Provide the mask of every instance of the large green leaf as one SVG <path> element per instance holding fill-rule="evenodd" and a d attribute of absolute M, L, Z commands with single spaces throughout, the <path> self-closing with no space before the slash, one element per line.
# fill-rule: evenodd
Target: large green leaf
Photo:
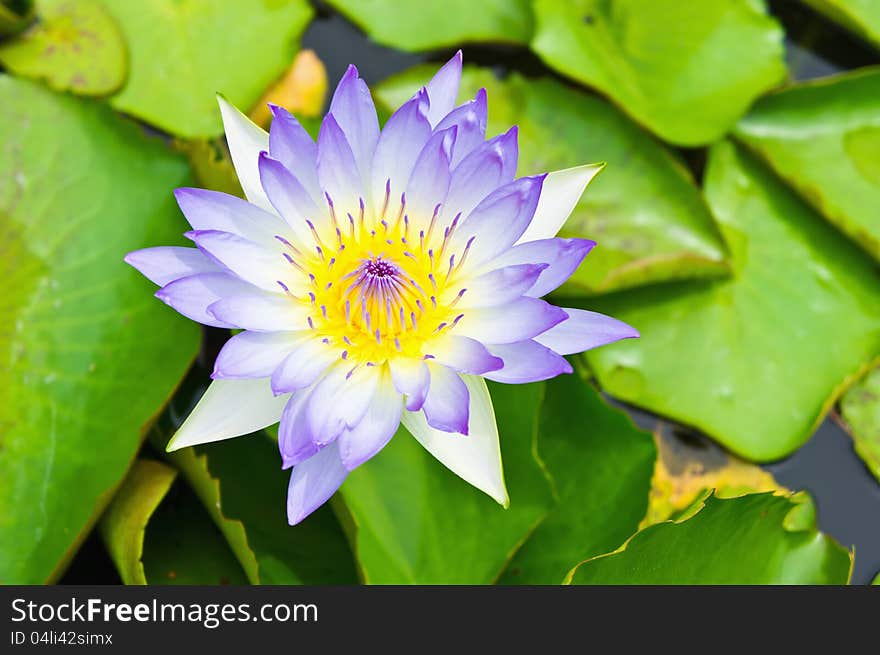
<path fill-rule="evenodd" d="M 880 261 L 880 106 L 880 68 L 861 70 L 797 85 L 761 99 L 737 127 L 736 135 L 770 164 L 777 173 L 796 189 L 837 227 Z"/>
<path fill-rule="evenodd" d="M 189 137 L 211 137 L 222 133 L 222 125 L 216 103 L 216 93 L 223 93 L 231 102 L 245 111 L 258 100 L 263 90 L 280 74 L 292 60 L 297 40 L 312 16 L 312 11 L 306 0 L 294 0 L 251 2 L 218 2 L 214 0 L 143 0 L 137 1 L 101 0 L 120 25 L 126 37 L 130 54 L 130 73 L 126 85 L 112 101 L 113 106 L 177 135 Z"/>
<path fill-rule="evenodd" d="M 844 386 L 880 353 L 880 283 L 874 262 L 815 213 L 751 156 L 726 141 L 711 150 L 706 179 L 706 196 L 731 247 L 735 273 L 730 280 L 666 285 L 626 292 L 594 300 L 590 307 L 618 317 L 640 329 L 642 337 L 592 351 L 586 354 L 603 387 L 613 395 L 703 430 L 740 455 L 764 461 L 786 456 L 806 441 Z"/>
<path fill-rule="evenodd" d="M 360 27 L 376 42 L 392 47 L 410 51 L 426 50 L 451 46 L 467 42 L 527 43 L 532 34 L 533 22 L 530 0 L 482 0 L 476 5 L 470 0 L 422 0 L 418 2 L 402 2 L 398 0 L 327 0 L 329 4 Z"/>
<path fill-rule="evenodd" d="M 245 584 L 246 578 L 223 538 L 195 496 L 185 487 L 177 487 L 170 495 L 177 471 L 155 460 L 141 459 L 135 463 L 100 522 L 102 536 L 124 584 Z"/>
<path fill-rule="evenodd" d="M 876 478 L 880 481 L 880 368 L 875 368 L 849 390 L 843 397 L 840 404 L 841 414 L 847 428 L 853 439 L 856 451 Z"/>
<path fill-rule="evenodd" d="M 381 453 L 352 473 L 341 489 L 363 581 L 375 584 L 488 584 L 496 579 L 513 553 L 544 516 L 552 503 L 548 482 L 532 454 L 532 441 L 544 385 L 538 384 L 516 386 L 492 384 L 490 389 L 497 418 L 506 479 L 510 496 L 510 506 L 507 510 L 445 468 L 402 428 Z"/>
<path fill-rule="evenodd" d="M 670 142 L 689 146 L 706 144 L 722 136 L 747 109 L 754 99 L 783 80 L 786 73 L 783 60 L 782 29 L 766 12 L 763 0 L 719 0 L 695 2 L 668 0 L 536 0 L 535 7 L 537 25 L 532 47 L 549 66 L 609 96 L 634 118 Z"/>
<path fill-rule="evenodd" d="M 765 493 L 724 500 L 710 495 L 696 514 L 680 522 L 665 522 L 650 526 L 637 534 L 615 553 L 590 559 L 576 566 L 570 575 L 571 584 L 662 584 L 689 585 L 828 584 L 844 585 L 849 581 L 852 555 L 830 538 L 818 532 L 813 524 L 804 524 L 799 516 L 793 520 L 788 517 L 801 506 L 794 499 Z"/>
<path fill-rule="evenodd" d="M 807 4 L 834 21 L 877 46 L 880 46 L 880 4 L 875 0 L 802 0 Z"/>
<path fill-rule="evenodd" d="M 183 227 L 171 190 L 190 181 L 186 161 L 103 105 L 55 94 L 40 85 L 0 75 L 0 279 L 5 280 L 0 309 L 0 568 L 2 583 L 40 583 L 57 576 L 123 477 L 139 445 L 142 428 L 160 408 L 196 353 L 199 328 L 152 298 L 153 286 L 121 261 L 126 252 L 143 246 L 176 241 Z"/>
<path fill-rule="evenodd" d="M 286 501 L 289 471 L 282 471 L 277 448 L 262 433 L 165 454 L 169 460 L 179 468 L 225 537 L 252 584 L 349 584 L 357 580 L 352 556 L 345 537 L 330 508 L 323 507 L 298 526 L 289 527 L 286 515 Z M 168 437 L 153 432 L 151 439 L 156 446 L 164 450 Z"/>
<path fill-rule="evenodd" d="M 50 87 L 59 90 L 68 90 L 81 95 L 106 95 L 118 89 L 125 80 L 127 63 L 125 44 L 116 24 L 97 0 L 39 0 L 40 19 L 18 37 L 0 44 L 0 63 L 9 71 L 19 76 L 46 80 Z"/>
<path fill-rule="evenodd" d="M 566 86 L 554 79 L 526 79 L 514 73 L 501 82 L 487 69 L 466 66 L 462 80 L 461 99 L 472 97 L 481 86 L 487 88 L 489 101 L 489 134 L 496 134 L 518 124 L 520 149 L 519 174 L 533 174 L 604 160 L 609 165 L 588 188 L 563 229 L 562 235 L 592 238 L 599 244 L 562 290 L 574 294 L 601 292 L 657 281 L 729 273 L 724 248 L 701 195 L 684 166 L 676 157 L 607 102 Z M 434 73 L 432 67 L 417 67 L 381 83 L 376 90 L 377 99 L 389 107 L 399 106 Z"/>
<path fill-rule="evenodd" d="M 656 451 L 651 435 L 636 428 L 625 413 L 607 405 L 600 395 L 577 376 L 564 376 L 548 382 L 536 435 L 535 449 L 553 483 L 556 505 L 513 558 L 500 582 L 526 584 L 559 584 L 576 561 L 613 550 L 636 531 L 646 511 Z"/>

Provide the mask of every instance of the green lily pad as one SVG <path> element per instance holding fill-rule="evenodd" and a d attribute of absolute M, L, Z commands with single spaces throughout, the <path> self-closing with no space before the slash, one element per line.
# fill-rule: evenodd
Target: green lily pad
<path fill-rule="evenodd" d="M 503 509 L 496 502 L 449 471 L 402 428 L 381 453 L 352 473 L 340 489 L 348 515 L 347 525 L 364 582 L 374 584 L 489 584 L 497 578 L 516 549 L 546 514 L 552 502 L 548 482 L 532 453 L 532 442 L 544 385 L 502 385 L 489 383 L 497 419 L 506 480 L 510 497 L 509 509 Z"/>
<path fill-rule="evenodd" d="M 875 368 L 856 384 L 842 397 L 840 405 L 841 415 L 854 442 L 855 450 L 875 477 L 880 481 L 880 368 Z"/>
<path fill-rule="evenodd" d="M 419 2 L 401 2 L 397 0 L 327 0 L 330 5 L 366 32 L 374 41 L 387 46 L 409 51 L 426 50 L 453 46 L 461 43 L 480 42 L 527 44 L 534 28 L 530 0 L 483 0 L 477 5 L 468 0 L 423 0 Z"/>
<path fill-rule="evenodd" d="M 184 225 L 170 190 L 190 182 L 187 163 L 104 105 L 54 93 L 38 84 L 0 74 L 0 279 L 5 280 L 0 309 L 0 496 L 0 583 L 40 583 L 57 578 L 124 476 L 140 444 L 143 429 L 171 393 L 197 352 L 199 328 L 155 300 L 152 285 L 121 260 L 126 252 L 157 243 L 175 243 Z"/>
<path fill-rule="evenodd" d="M 801 0 L 822 14 L 876 46 L 880 46 L 880 5 L 874 0 Z"/>
<path fill-rule="evenodd" d="M 723 275 L 729 273 L 725 250 L 701 194 L 683 164 L 667 149 L 605 101 L 547 78 L 529 79 L 513 74 L 500 81 L 489 70 L 466 66 L 459 99 L 472 98 L 479 88 L 486 87 L 489 100 L 489 134 L 504 132 L 513 124 L 519 125 L 519 174 L 528 175 L 599 161 L 608 162 L 606 169 L 591 183 L 560 234 L 594 239 L 598 244 L 561 292 L 580 295 L 601 292 L 672 279 Z M 422 65 L 385 81 L 374 90 L 378 100 L 389 107 L 397 107 L 429 79 L 435 69 Z"/>
<path fill-rule="evenodd" d="M 213 137 L 222 133 L 222 124 L 216 102 L 216 93 L 222 93 L 244 112 L 257 101 L 266 87 L 277 78 L 292 61 L 298 39 L 314 13 L 305 0 L 291 0 L 284 2 L 217 2 L 213 0 L 142 0 L 137 2 L 101 1 L 124 31 L 130 54 L 130 72 L 125 88 L 110 101 L 118 110 L 131 114 L 173 134 L 186 137 Z"/>
<path fill-rule="evenodd" d="M 246 578 L 221 535 L 195 497 L 187 488 L 175 488 L 176 493 L 169 494 L 177 474 L 176 470 L 155 460 L 141 459 L 135 463 L 100 522 L 102 536 L 123 582 L 130 585 L 165 584 L 246 584 Z"/>
<path fill-rule="evenodd" d="M 783 57 L 783 29 L 767 14 L 764 0 L 723 0 L 689 3 L 678 0 L 535 0 L 536 28 L 531 47 L 548 65 L 573 79 L 600 90 L 637 120 L 669 142 L 687 146 L 705 145 L 724 135 L 757 97 L 784 80 L 786 73 Z"/>
<path fill-rule="evenodd" d="M 880 68 L 861 70 L 797 85 L 761 99 L 736 128 L 736 136 L 768 162 L 770 166 L 831 222 L 880 261 L 880 220 L 877 215 L 880 204 Z"/>
<path fill-rule="evenodd" d="M 17 38 L 0 43 L 0 63 L 10 72 L 18 76 L 44 80 L 54 89 L 84 95 L 106 95 L 118 89 L 125 80 L 127 67 L 125 43 L 115 22 L 96 0 L 39 0 L 39 20 Z"/>
<path fill-rule="evenodd" d="M 10 36 L 20 32 L 30 25 L 35 16 L 35 9 L 33 0 L 0 0 L 0 37 Z"/>
<path fill-rule="evenodd" d="M 323 507 L 301 524 L 290 527 L 286 515 L 286 502 L 289 471 L 282 471 L 276 446 L 261 434 L 247 436 L 165 454 L 169 461 L 179 469 L 225 537 L 251 584 L 351 584 L 357 580 L 352 555 L 344 534 L 329 507 Z M 155 432 L 150 440 L 163 451 L 169 437 Z"/>
<path fill-rule="evenodd" d="M 789 525 L 787 516 L 799 506 L 797 500 L 765 493 L 724 500 L 709 496 L 695 514 L 680 522 L 665 522 L 650 526 L 634 536 L 618 551 L 582 562 L 569 575 L 570 584 L 660 584 L 689 585 L 829 584 L 842 585 L 849 581 L 853 555 L 832 539 L 816 530 L 815 525 Z"/>
<path fill-rule="evenodd" d="M 586 356 L 603 389 L 614 396 L 702 430 L 739 455 L 764 461 L 786 456 L 805 443 L 843 388 L 880 353 L 880 280 L 872 260 L 813 211 L 758 162 L 727 141 L 712 148 L 706 176 L 706 196 L 732 251 L 734 274 L 730 280 L 670 284 L 625 292 L 591 300 L 590 307 L 624 320 L 640 330 L 642 337 L 588 352 Z"/>
<path fill-rule="evenodd" d="M 576 375 L 560 377 L 548 382 L 535 438 L 535 450 L 553 484 L 557 504 L 514 556 L 500 581 L 504 583 L 529 584 L 559 584 L 576 561 L 613 550 L 636 531 L 646 511 L 656 452 L 651 435 L 635 427 L 628 415 L 608 405 L 597 392 Z"/>

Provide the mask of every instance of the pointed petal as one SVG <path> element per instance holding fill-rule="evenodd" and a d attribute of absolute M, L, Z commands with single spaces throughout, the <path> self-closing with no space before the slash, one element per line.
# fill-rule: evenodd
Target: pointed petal
<path fill-rule="evenodd" d="M 504 507 L 508 506 L 509 500 L 505 486 L 498 434 L 492 403 L 484 379 L 474 376 L 463 376 L 468 389 L 470 401 L 470 414 L 469 436 L 465 437 L 441 431 L 430 427 L 421 413 L 405 412 L 402 418 L 403 425 L 430 453 L 449 469 L 477 488 L 486 493 Z"/>
<path fill-rule="evenodd" d="M 137 250 L 129 253 L 124 257 L 124 261 L 136 269 L 157 285 L 163 286 L 181 278 L 201 273 L 216 272 L 222 272 L 221 268 L 197 249 L 173 246 L 161 246 Z"/>
<path fill-rule="evenodd" d="M 637 330 L 623 322 L 596 312 L 570 308 L 563 308 L 569 318 L 535 337 L 535 341 L 553 350 L 561 355 L 578 353 L 623 339 L 640 337 Z"/>
<path fill-rule="evenodd" d="M 468 389 L 461 376 L 451 368 L 428 361 L 428 366 L 431 379 L 426 399 L 422 409 L 429 425 L 441 431 L 458 433 L 462 435 L 468 435 L 468 414 L 469 408 Z"/>
<path fill-rule="evenodd" d="M 457 99 L 460 83 L 462 68 L 462 54 L 460 49 L 447 63 L 443 65 L 425 87 L 427 91 L 430 103 L 428 118 L 433 128 L 453 109 Z"/>
<path fill-rule="evenodd" d="M 494 269 L 471 280 L 463 282 L 465 292 L 461 296 L 459 304 L 460 308 L 477 307 L 489 307 L 507 304 L 522 296 L 532 288 L 548 265 L 544 263 L 535 264 L 531 263 L 523 263 Z M 453 287 L 449 294 L 457 293 Z"/>
<path fill-rule="evenodd" d="M 321 204 L 322 210 L 313 202 L 312 198 L 299 181 L 280 161 L 271 158 L 264 153 L 260 155 L 259 168 L 262 183 L 267 196 L 275 209 L 289 227 L 295 237 L 294 245 L 299 248 L 313 248 L 314 239 L 308 222 L 321 224 L 317 217 L 324 215 L 325 199 Z"/>
<path fill-rule="evenodd" d="M 286 295 L 267 293 L 250 286 L 250 292 L 221 299 L 208 307 L 208 313 L 226 324 L 242 329 L 263 332 L 294 331 L 307 329 L 308 309 Z"/>
<path fill-rule="evenodd" d="M 513 181 L 516 172 L 518 155 L 517 135 L 519 130 L 515 126 L 503 134 L 495 137 L 477 147 L 460 162 L 453 170 L 445 207 L 446 214 L 453 217 L 460 212 L 464 217 L 468 216 L 479 203 L 497 188 Z"/>
<path fill-rule="evenodd" d="M 436 127 L 437 131 L 454 127 L 458 129 L 451 164 L 453 168 L 485 140 L 487 121 L 487 95 L 485 89 L 480 89 L 473 100 L 467 102 L 451 111 Z"/>
<path fill-rule="evenodd" d="M 449 165 L 456 134 L 455 127 L 436 133 L 429 139 L 416 161 L 406 189 L 406 204 L 405 211 L 413 225 L 427 227 L 437 205 L 442 205 L 446 198 L 451 177 Z"/>
<path fill-rule="evenodd" d="M 231 157 L 240 183 L 248 201 L 267 211 L 273 211 L 261 185 L 257 165 L 260 152 L 269 150 L 269 135 L 230 103 L 222 95 L 217 96 Z"/>
<path fill-rule="evenodd" d="M 430 379 L 428 368 L 425 362 L 419 359 L 399 358 L 389 362 L 393 383 L 398 391 L 406 396 L 406 409 L 410 411 L 419 411 L 422 407 L 429 389 Z"/>
<path fill-rule="evenodd" d="M 202 324 L 217 327 L 229 328 L 233 325 L 217 317 L 207 309 L 221 299 L 249 292 L 255 289 L 228 272 L 196 274 L 173 281 L 157 291 L 155 296 L 183 315 Z"/>
<path fill-rule="evenodd" d="M 548 348 L 532 340 L 508 344 L 498 344 L 488 347 L 491 353 L 501 358 L 504 362 L 503 368 L 485 374 L 486 379 L 509 384 L 518 384 L 541 381 L 573 372 L 571 365 L 564 358 Z"/>
<path fill-rule="evenodd" d="M 311 387 L 294 392 L 285 406 L 281 416 L 278 434 L 279 451 L 282 458 L 282 468 L 286 469 L 299 464 L 315 455 L 320 449 L 308 428 L 305 410 L 310 395 L 315 387 Z"/>
<path fill-rule="evenodd" d="M 278 422 L 288 396 L 274 396 L 270 388 L 268 378 L 239 380 L 214 380 L 192 412 L 168 444 L 167 451 L 171 451 L 190 446 L 217 441 L 252 433 Z"/>
<path fill-rule="evenodd" d="M 340 457 L 347 470 L 352 470 L 378 453 L 391 439 L 399 426 L 403 405 L 401 394 L 396 390 L 391 382 L 390 375 L 386 370 L 379 380 L 365 413 L 356 425 L 342 432 L 338 439 Z"/>
<path fill-rule="evenodd" d="M 287 236 L 289 229 L 283 220 L 273 213 L 268 212 L 240 198 L 219 192 L 193 188 L 179 188 L 175 190 L 175 198 L 186 218 L 194 230 L 217 230 L 231 233 L 267 246 L 276 242 L 275 235 Z"/>
<path fill-rule="evenodd" d="M 340 81 L 332 97 L 329 113 L 333 115 L 351 147 L 357 167 L 364 181 L 369 180 L 370 166 L 379 136 L 379 125 L 375 107 L 369 89 L 364 81 L 360 78 L 356 66 L 350 65 Z"/>
<path fill-rule="evenodd" d="M 540 275 L 535 283 L 527 292 L 529 296 L 540 297 L 556 289 L 570 277 L 595 245 L 594 241 L 576 238 L 566 239 L 556 237 L 522 243 L 503 253 L 490 264 L 494 266 L 503 266 L 530 263 L 547 263 L 547 267 Z"/>
<path fill-rule="evenodd" d="M 185 235 L 192 239 L 203 252 L 241 279 L 267 291 L 274 292 L 281 292 L 282 288 L 277 282 L 287 280 L 291 273 L 290 267 L 282 257 L 280 252 L 280 244 L 276 243 L 274 251 L 270 251 L 251 241 L 230 233 L 213 230 L 190 231 Z"/>
<path fill-rule="evenodd" d="M 322 123 L 318 138 L 318 149 L 317 168 L 320 185 L 325 194 L 330 196 L 338 220 L 344 221 L 347 213 L 357 216 L 361 199 L 365 199 L 361 176 L 351 148 L 333 114 L 327 114 Z"/>
<path fill-rule="evenodd" d="M 322 197 L 317 175 L 317 145 L 295 117 L 282 107 L 272 105 L 273 120 L 270 128 L 269 145 L 269 153 L 272 158 L 281 162 L 292 174 L 306 190 L 314 203 L 322 204 Z"/>
<path fill-rule="evenodd" d="M 563 310 L 542 300 L 524 296 L 503 306 L 468 309 L 455 329 L 457 333 L 469 336 L 485 344 L 511 343 L 530 339 L 550 329 L 568 318 L 568 314 Z"/>
<path fill-rule="evenodd" d="M 222 348 L 215 361 L 212 377 L 224 379 L 270 377 L 275 370 L 303 339 L 306 332 L 276 332 L 268 333 L 245 331 L 230 338 Z"/>
<path fill-rule="evenodd" d="M 342 464 L 335 441 L 324 448 L 312 457 L 295 466 L 292 472 L 288 491 L 287 512 L 290 525 L 296 525 L 322 505 L 332 496 L 346 478 L 348 471 Z"/>
<path fill-rule="evenodd" d="M 425 349 L 437 363 L 460 372 L 479 375 L 499 369 L 503 366 L 503 361 L 490 353 L 484 345 L 477 341 L 468 337 L 446 333 L 442 333 L 424 344 Z"/>
<path fill-rule="evenodd" d="M 523 243 L 540 239 L 555 237 L 579 201 L 586 187 L 595 176 L 604 168 L 605 164 L 592 164 L 556 171 L 548 174 L 544 182 L 539 203 L 529 226 L 519 238 L 517 243 Z"/>

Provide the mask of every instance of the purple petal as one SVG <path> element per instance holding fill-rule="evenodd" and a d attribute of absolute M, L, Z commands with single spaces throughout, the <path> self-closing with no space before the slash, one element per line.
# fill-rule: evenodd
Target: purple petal
<path fill-rule="evenodd" d="M 271 105 L 273 120 L 270 128 L 269 147 L 269 153 L 271 157 L 280 161 L 296 178 L 309 194 L 314 203 L 323 203 L 317 175 L 317 146 L 311 137 L 297 120 L 285 109 L 275 105 Z"/>
<path fill-rule="evenodd" d="M 447 367 L 429 362 L 428 366 L 431 379 L 427 397 L 422 408 L 427 421 L 430 426 L 442 431 L 459 433 L 463 435 L 468 435 L 469 401 L 469 393 L 466 385 L 457 372 Z"/>
<path fill-rule="evenodd" d="M 288 231 L 286 224 L 278 217 L 240 198 L 219 192 L 192 188 L 180 188 L 175 190 L 175 196 L 182 211 L 194 230 L 215 230 L 232 233 L 260 244 L 272 243 L 275 235 L 285 235 Z"/>
<path fill-rule="evenodd" d="M 361 200 L 366 198 L 360 173 L 351 147 L 333 115 L 327 114 L 322 123 L 318 138 L 318 148 L 317 169 L 321 188 L 331 199 L 335 213 L 339 221 L 345 221 L 347 212 L 357 217 Z"/>
<path fill-rule="evenodd" d="M 308 388 L 297 392 L 292 395 L 285 406 L 281 415 L 278 436 L 279 449 L 282 459 L 282 468 L 286 469 L 299 464 L 315 455 L 319 450 L 315 439 L 309 430 L 305 417 L 305 409 L 312 389 Z"/>
<path fill-rule="evenodd" d="M 260 291 L 253 287 L 249 287 L 247 292 L 218 300 L 208 307 L 208 313 L 223 323 L 242 329 L 263 332 L 294 331 L 307 329 L 308 309 L 287 296 Z"/>
<path fill-rule="evenodd" d="M 295 237 L 296 246 L 314 246 L 314 239 L 307 220 L 316 225 L 316 217 L 324 215 L 324 211 L 317 208 L 310 195 L 296 177 L 279 161 L 271 158 L 265 153 L 261 153 L 259 161 L 259 172 L 264 190 L 270 202 L 289 226 Z M 323 227 L 323 221 L 317 221 L 317 227 Z M 321 207 L 325 206 L 326 200 L 322 200 Z"/>
<path fill-rule="evenodd" d="M 402 394 L 406 395 L 406 409 L 410 411 L 419 411 L 422 407 L 429 389 L 430 377 L 428 367 L 424 361 L 415 359 L 405 359 L 401 358 L 389 361 L 394 386 Z"/>
<path fill-rule="evenodd" d="M 303 337 L 303 332 L 287 332 L 265 333 L 244 331 L 234 336 L 226 342 L 215 360 L 212 378 L 221 378 L 232 379 L 269 377 L 292 350 L 294 350 Z"/>
<path fill-rule="evenodd" d="M 337 351 L 317 338 L 309 338 L 299 343 L 276 368 L 271 379 L 271 386 L 274 393 L 279 394 L 295 391 L 312 385 L 331 364 L 338 359 Z"/>
<path fill-rule="evenodd" d="M 155 296 L 183 315 L 195 321 L 210 326 L 228 328 L 234 325 L 218 318 L 208 311 L 208 307 L 225 297 L 243 293 L 253 290 L 252 286 L 225 272 L 218 273 L 204 273 L 182 278 L 168 284 L 156 292 Z"/>
<path fill-rule="evenodd" d="M 234 234 L 213 230 L 187 232 L 187 236 L 193 240 L 203 252 L 241 279 L 267 291 L 282 291 L 278 282 L 291 274 L 291 268 L 287 266 L 279 251 L 280 244 L 276 242 L 275 251 L 271 252 L 255 243 Z"/>
<path fill-rule="evenodd" d="M 466 289 L 461 298 L 460 304 L 461 308 L 470 307 L 487 307 L 507 304 L 522 296 L 532 288 L 536 281 L 549 264 L 527 264 L 517 264 L 493 270 L 466 282 Z"/>
<path fill-rule="evenodd" d="M 335 365 L 316 385 L 306 408 L 306 417 L 310 431 L 319 447 L 337 438 L 345 429 L 355 427 L 366 412 L 381 374 L 377 368 L 362 366 L 353 372 L 347 362 Z"/>
<path fill-rule="evenodd" d="M 502 358 L 504 362 L 503 368 L 488 373 L 483 376 L 493 381 L 511 384 L 519 384 L 540 381 L 550 379 L 559 375 L 572 373 L 572 367 L 564 358 L 548 348 L 532 340 L 508 344 L 498 344 L 490 346 L 490 351 L 495 355 Z"/>
<path fill-rule="evenodd" d="M 131 252 L 124 257 L 124 261 L 136 269 L 155 284 L 162 286 L 181 278 L 201 273 L 219 272 L 223 270 L 197 249 L 173 246 L 161 246 L 142 249 Z"/>
<path fill-rule="evenodd" d="M 498 136 L 480 145 L 464 158 L 453 170 L 446 202 L 446 213 L 453 216 L 459 212 L 466 217 L 483 199 L 500 186 L 513 181 L 516 172 L 518 155 L 517 135 L 519 130 L 514 126 L 504 134 Z"/>
<path fill-rule="evenodd" d="M 492 262 L 493 266 L 543 262 L 549 265 L 541 274 L 533 287 L 527 291 L 529 296 L 540 297 L 556 289 L 570 277 L 595 245 L 595 241 L 573 238 L 569 239 L 551 238 L 519 244 L 500 256 Z"/>
<path fill-rule="evenodd" d="M 359 78 L 356 66 L 350 65 L 337 86 L 331 101 L 329 112 L 336 120 L 352 150 L 356 164 L 363 180 L 369 180 L 370 166 L 379 136 L 379 125 L 375 107 L 366 83 Z"/>
<path fill-rule="evenodd" d="M 288 492 L 287 510 L 289 523 L 294 525 L 300 522 L 328 500 L 342 484 L 348 473 L 341 461 L 335 441 L 324 448 L 312 457 L 295 466 L 292 472 Z"/>
<path fill-rule="evenodd" d="M 472 337 L 485 344 L 504 344 L 527 340 L 547 331 L 554 326 L 568 318 L 568 314 L 560 308 L 541 300 L 529 297 L 522 297 L 512 302 L 498 307 L 471 309 L 467 310 L 456 328 L 457 333 Z"/>
<path fill-rule="evenodd" d="M 401 194 L 405 191 L 415 162 L 431 135 L 431 128 L 423 108 L 424 100 L 423 95 L 419 94 L 403 105 L 389 118 L 382 131 L 377 144 L 372 163 L 371 182 L 373 206 L 380 212 L 386 193 L 386 185 L 390 183 L 388 191 L 390 200 L 398 202 Z"/>
<path fill-rule="evenodd" d="M 579 309 L 565 308 L 568 318 L 554 327 L 535 337 L 535 341 L 549 348 L 562 355 L 577 353 L 628 338 L 636 338 L 640 336 L 637 330 L 623 322 L 608 316 L 598 313 Z"/>
<path fill-rule="evenodd" d="M 337 441 L 342 462 L 348 470 L 352 470 L 378 453 L 391 439 L 399 426 L 403 407 L 402 397 L 391 383 L 390 377 L 386 372 L 378 384 L 367 409 L 360 421 L 353 427 L 342 432 Z"/>
<path fill-rule="evenodd" d="M 472 242 L 469 257 L 469 266 L 474 267 L 493 259 L 511 247 L 525 230 L 531 220 L 539 199 L 544 176 L 520 178 L 496 190 L 482 201 L 477 206 L 458 227 L 450 240 L 450 251 L 462 257 L 466 247 Z"/>
<path fill-rule="evenodd" d="M 455 127 L 441 132 L 437 132 L 429 139 L 416 161 L 406 189 L 406 206 L 405 211 L 411 221 L 419 225 L 428 225 L 436 206 L 445 202 L 451 177 L 449 165 L 456 134 Z"/>
<path fill-rule="evenodd" d="M 447 334 L 441 334 L 426 344 L 425 348 L 436 362 L 459 372 L 478 375 L 500 369 L 503 365 L 503 360 L 491 354 L 483 344 L 469 337 Z"/>
<path fill-rule="evenodd" d="M 436 126 L 454 107 L 458 94 L 462 69 L 462 54 L 460 49 L 434 76 L 425 87 L 427 91 L 430 103 L 428 118 L 432 126 Z"/>
<path fill-rule="evenodd" d="M 439 131 L 453 127 L 457 127 L 457 134 L 451 164 L 453 168 L 484 141 L 487 123 L 487 95 L 485 89 L 480 89 L 473 100 L 467 102 L 453 110 L 437 125 L 436 130 Z"/>

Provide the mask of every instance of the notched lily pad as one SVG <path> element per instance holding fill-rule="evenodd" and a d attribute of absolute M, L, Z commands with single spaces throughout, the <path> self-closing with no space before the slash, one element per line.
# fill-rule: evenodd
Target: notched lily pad
<path fill-rule="evenodd" d="M 14 39 L 0 43 L 0 63 L 16 76 L 45 80 L 53 89 L 91 96 L 107 95 L 118 89 L 126 79 L 127 59 L 125 44 L 121 32 L 113 19 L 96 0 L 38 0 L 39 17 L 29 28 Z"/>
<path fill-rule="evenodd" d="M 847 430 L 853 439 L 856 452 L 862 459 L 875 477 L 880 481 L 880 368 L 875 368 L 845 393 L 840 402 L 841 416 Z"/>

